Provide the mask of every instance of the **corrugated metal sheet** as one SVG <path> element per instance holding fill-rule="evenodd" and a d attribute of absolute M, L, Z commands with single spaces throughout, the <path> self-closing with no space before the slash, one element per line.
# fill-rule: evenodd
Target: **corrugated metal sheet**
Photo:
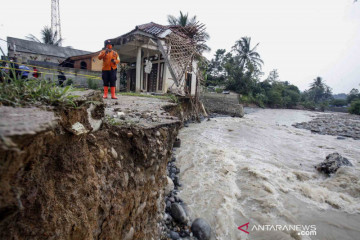
<path fill-rule="evenodd" d="M 90 54 L 91 52 L 80 50 L 75 49 L 67 47 L 61 47 L 53 45 L 45 44 L 32 41 L 25 40 L 11 37 L 7 37 L 7 39 L 9 46 L 10 50 L 14 50 L 13 48 L 15 43 L 16 47 L 16 51 L 23 52 L 25 52 L 35 54 L 40 54 L 59 57 L 63 58 L 67 58 L 73 56 L 79 55 Z"/>
<path fill-rule="evenodd" d="M 150 34 L 157 36 L 169 28 L 168 26 L 165 26 L 151 22 L 149 23 L 137 26 L 138 29 Z"/>

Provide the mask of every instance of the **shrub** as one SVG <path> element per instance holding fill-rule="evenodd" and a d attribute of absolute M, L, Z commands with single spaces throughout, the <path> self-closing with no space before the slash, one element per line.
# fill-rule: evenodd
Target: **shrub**
<path fill-rule="evenodd" d="M 220 88 L 217 88 L 215 89 L 216 93 L 222 93 L 224 91 Z"/>
<path fill-rule="evenodd" d="M 73 82 L 72 78 L 69 78 L 69 79 L 65 81 L 65 85 L 67 86 L 71 86 L 73 83 Z"/>
<path fill-rule="evenodd" d="M 98 80 L 97 79 L 89 78 L 87 80 L 88 88 L 95 90 L 99 89 L 100 85 Z"/>
<path fill-rule="evenodd" d="M 282 106 L 282 98 L 281 93 L 273 89 L 270 92 L 269 90 L 268 96 L 268 100 L 270 105 L 275 106 Z"/>
<path fill-rule="evenodd" d="M 349 109 L 349 113 L 354 114 L 360 115 L 360 99 L 358 100 L 356 100 L 352 102 L 350 107 Z"/>
<path fill-rule="evenodd" d="M 71 86 L 62 87 L 56 86 L 56 84 L 50 81 L 43 79 L 29 79 L 25 81 L 21 79 L 15 77 L 11 80 L 7 75 L 6 81 L 0 82 L 0 103 L 10 106 L 18 106 L 29 105 L 37 103 L 43 103 L 51 105 L 70 105 L 76 107 L 76 105 L 73 100 L 76 96 L 68 94 L 71 90 Z"/>
<path fill-rule="evenodd" d="M 301 104 L 305 109 L 314 110 L 315 110 L 315 103 L 311 101 L 304 101 L 306 102 L 302 102 Z"/>
<path fill-rule="evenodd" d="M 347 104 L 347 100 L 345 99 L 334 99 L 333 101 L 332 99 L 331 105 L 338 106 L 336 107 L 346 106 Z"/>

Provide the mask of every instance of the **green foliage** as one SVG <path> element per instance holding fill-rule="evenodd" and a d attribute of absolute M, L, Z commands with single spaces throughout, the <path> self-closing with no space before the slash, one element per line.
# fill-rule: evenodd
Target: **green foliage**
<path fill-rule="evenodd" d="M 323 111 L 330 109 L 329 108 L 329 102 L 328 101 L 324 101 L 320 103 L 319 106 L 320 110 Z"/>
<path fill-rule="evenodd" d="M 101 87 L 100 86 L 99 80 L 94 79 L 92 78 L 88 78 L 87 81 L 88 88 L 95 90 L 97 90 Z"/>
<path fill-rule="evenodd" d="M 56 84 L 50 81 L 43 79 L 33 79 L 23 80 L 16 77 L 10 79 L 10 77 L 6 76 L 4 81 L 0 83 L 0 102 L 5 105 L 12 106 L 21 106 L 35 104 L 63 105 L 67 105 L 75 107 L 77 106 L 73 100 L 78 96 L 70 95 L 72 87 L 71 86 L 67 86 L 63 88 L 56 86 Z"/>
<path fill-rule="evenodd" d="M 73 85 L 73 81 L 72 78 L 68 78 L 65 82 L 66 87 L 67 86 L 69 86 Z"/>
<path fill-rule="evenodd" d="M 171 102 L 175 103 L 179 103 L 179 100 L 177 96 L 172 94 L 167 96 L 169 97 Z"/>
<path fill-rule="evenodd" d="M 240 65 L 243 69 L 246 66 L 256 67 L 260 68 L 263 64 L 263 60 L 261 59 L 260 55 L 256 50 L 256 49 L 259 44 L 258 42 L 253 48 L 249 45 L 251 45 L 251 37 L 242 37 L 240 40 L 236 41 L 234 46 L 232 48 L 236 55 L 239 59 Z"/>
<path fill-rule="evenodd" d="M 57 39 L 58 32 L 57 31 L 53 32 L 51 28 L 52 27 L 44 26 L 42 30 L 41 31 L 41 41 L 36 37 L 32 34 L 29 34 L 26 38 L 32 41 L 33 41 L 46 44 L 58 46 L 62 43 L 63 39 Z"/>
<path fill-rule="evenodd" d="M 219 88 L 217 88 L 215 89 L 216 93 L 222 93 L 223 91 L 223 89 Z"/>
<path fill-rule="evenodd" d="M 192 27 L 199 24 L 199 23 L 196 16 L 194 16 L 190 18 L 187 12 L 185 15 L 181 10 L 180 12 L 180 16 L 176 17 L 172 15 L 168 15 L 168 23 L 171 25 L 175 25 L 180 26 L 184 28 L 190 27 L 190 29 L 193 30 Z M 198 43 L 196 47 L 197 51 L 200 53 L 211 50 L 210 47 L 205 44 L 206 41 L 210 39 L 210 38 L 209 34 L 205 31 L 200 31 L 202 32 L 197 32 L 191 37 L 195 39 Z"/>
<path fill-rule="evenodd" d="M 354 100 L 351 104 L 350 108 L 349 109 L 349 113 L 354 114 L 360 115 L 360 99 L 356 100 Z"/>
<path fill-rule="evenodd" d="M 277 107 L 281 107 L 282 105 L 282 99 L 281 92 L 275 89 L 271 89 L 268 93 L 268 103 L 270 106 Z"/>
<path fill-rule="evenodd" d="M 310 86 L 309 90 L 308 91 L 310 99 L 316 103 L 317 104 L 321 102 L 332 100 L 332 91 L 330 87 L 325 84 L 321 77 L 317 77 L 317 78 L 313 80 L 313 82 Z"/>
<path fill-rule="evenodd" d="M 310 101 L 305 101 L 300 104 L 306 109 L 313 110 L 315 110 L 315 106 L 316 107 L 314 102 Z"/>
<path fill-rule="evenodd" d="M 345 99 L 335 99 L 331 101 L 331 105 L 338 106 L 336 107 L 346 106 L 347 104 L 347 100 Z"/>
<path fill-rule="evenodd" d="M 353 88 L 348 95 L 347 100 L 348 103 L 350 103 L 354 100 L 360 99 L 360 94 L 358 89 Z"/>

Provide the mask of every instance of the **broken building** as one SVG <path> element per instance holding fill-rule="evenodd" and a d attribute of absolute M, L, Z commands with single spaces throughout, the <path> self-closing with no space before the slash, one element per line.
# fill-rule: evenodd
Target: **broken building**
<path fill-rule="evenodd" d="M 180 95 L 195 95 L 197 84 L 196 69 L 197 71 L 196 61 L 194 61 L 195 48 L 189 37 L 185 34 L 178 30 L 179 26 L 165 26 L 151 22 L 150 23 L 137 26 L 131 31 L 116 38 L 110 39 L 114 46 L 113 49 L 119 53 L 121 63 L 126 63 L 129 65 L 125 71 L 127 86 L 127 91 L 163 93 L 170 92 Z"/>

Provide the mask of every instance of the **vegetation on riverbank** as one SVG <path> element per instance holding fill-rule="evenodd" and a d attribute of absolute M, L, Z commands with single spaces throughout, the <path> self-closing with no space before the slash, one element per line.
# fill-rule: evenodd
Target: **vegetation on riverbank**
<path fill-rule="evenodd" d="M 247 37 L 243 37 L 235 43 L 230 52 L 228 52 L 224 49 L 218 49 L 215 54 L 213 59 L 209 61 L 207 68 L 206 86 L 221 86 L 226 90 L 230 90 L 240 94 L 240 102 L 244 104 L 255 104 L 261 107 L 280 108 L 303 108 L 313 110 L 326 110 L 331 106 L 340 107 L 344 107 L 350 104 L 349 112 L 355 114 L 360 114 L 358 103 L 353 101 L 360 98 L 359 90 L 354 89 L 350 92 L 347 100 L 343 99 L 333 99 L 332 90 L 321 77 L 316 77 L 307 90 L 301 92 L 298 87 L 286 81 L 281 81 L 277 69 L 271 71 L 265 80 L 260 79 L 265 75 L 260 69 L 264 63 L 256 49 L 259 44 L 258 42 L 253 48 L 251 45 L 251 38 Z"/>
<path fill-rule="evenodd" d="M 76 96 L 69 94 L 73 89 L 71 85 L 64 87 L 57 86 L 55 83 L 48 80 L 42 79 L 29 79 L 25 80 L 18 77 L 17 78 L 14 70 L 12 78 L 6 74 L 1 83 L 0 81 L 0 105 L 13 106 L 15 107 L 29 105 L 39 105 L 43 104 L 50 105 L 67 105 L 77 107 L 73 100 Z"/>

